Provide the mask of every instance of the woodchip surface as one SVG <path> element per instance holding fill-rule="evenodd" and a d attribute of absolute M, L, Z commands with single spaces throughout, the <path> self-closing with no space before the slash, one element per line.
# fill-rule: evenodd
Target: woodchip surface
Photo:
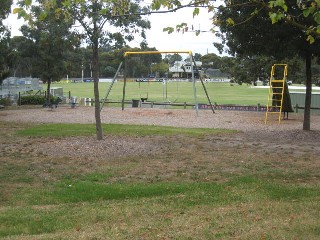
<path fill-rule="evenodd" d="M 235 111 L 231 111 L 221 110 L 214 113 L 210 110 L 199 110 L 197 115 L 196 110 L 174 109 L 140 108 L 125 108 L 122 112 L 121 108 L 113 108 L 105 107 L 101 112 L 102 123 L 135 124 L 171 126 L 189 128 L 219 128 L 239 130 L 249 137 L 260 139 L 266 138 L 275 140 L 294 141 L 307 140 L 311 142 L 320 140 L 320 116 L 311 116 L 311 131 L 303 131 L 303 114 L 289 113 L 289 120 L 282 120 L 279 125 L 276 115 L 269 115 L 268 121 L 265 125 L 265 112 Z M 55 109 L 51 110 L 47 108 L 4 110 L 0 110 L 0 120 L 3 121 L 33 123 L 82 123 L 95 124 L 94 107 L 80 107 L 72 108 L 62 105 Z"/>
<path fill-rule="evenodd" d="M 201 142 L 201 148 L 240 156 L 255 155 L 254 159 L 264 156 L 270 156 L 270 161 L 283 161 L 283 159 L 299 158 L 306 155 L 319 156 L 320 150 L 320 116 L 311 116 L 311 131 L 302 131 L 303 115 L 291 113 L 288 120 L 283 121 L 279 124 L 275 116 L 271 116 L 267 124 L 265 124 L 265 113 L 261 112 L 227 111 L 217 111 L 213 114 L 210 110 L 200 110 L 197 117 L 196 110 L 177 110 L 142 108 L 127 108 L 123 111 L 119 108 L 104 108 L 101 113 L 102 123 L 137 124 L 160 125 L 190 128 L 219 128 L 240 130 L 237 134 L 217 135 L 209 135 L 198 139 L 181 136 L 146 136 L 142 137 L 132 136 L 112 136 L 108 135 L 99 141 L 93 136 L 84 136 L 57 138 L 46 137 L 34 138 L 15 136 L 5 127 L 1 131 L 0 145 L 2 150 L 9 153 L 26 152 L 33 155 L 33 162 L 40 162 L 61 161 L 58 159 L 73 159 L 54 166 L 67 166 L 72 167 L 75 163 L 79 169 L 84 172 L 93 165 L 98 167 L 105 163 L 105 159 L 116 159 L 120 157 L 158 154 L 172 149 L 172 145 L 179 145 L 177 154 L 187 151 L 194 145 L 196 141 Z M 33 124 L 50 123 L 82 123 L 95 124 L 94 107 L 78 107 L 73 109 L 67 106 L 60 106 L 52 111 L 45 108 L 6 110 L 0 110 L 0 119 L 2 126 L 6 126 L 5 122 L 12 122 Z M 313 169 L 319 169 L 319 161 L 313 163 Z M 140 178 L 143 172 L 131 173 Z M 55 176 L 48 174 L 44 178 L 49 179 Z M 204 156 L 196 156 L 206 158 L 208 154 L 203 151 Z M 158 167 L 151 169 L 156 169 L 164 164 L 160 162 Z M 177 162 L 175 166 L 181 164 Z"/>

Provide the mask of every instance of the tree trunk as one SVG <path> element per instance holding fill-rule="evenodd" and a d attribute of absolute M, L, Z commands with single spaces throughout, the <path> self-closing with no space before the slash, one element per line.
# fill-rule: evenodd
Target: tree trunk
<path fill-rule="evenodd" d="M 98 42 L 95 42 L 93 46 L 93 70 L 94 88 L 95 108 L 96 131 L 97 140 L 102 140 L 103 138 L 103 134 L 101 121 L 100 108 L 99 86 L 99 59 L 98 46 Z"/>
<path fill-rule="evenodd" d="M 310 50 L 308 49 L 307 48 L 306 55 L 306 89 L 305 104 L 304 113 L 303 130 L 310 130 L 310 111 L 311 105 L 312 87 L 312 73 L 311 68 L 312 54 Z"/>
<path fill-rule="evenodd" d="M 96 21 L 96 18 L 94 16 L 93 20 L 93 24 L 92 43 L 92 49 L 93 53 L 92 58 L 93 76 L 94 84 L 94 89 L 95 109 L 96 131 L 96 135 L 98 141 L 103 139 L 103 134 L 101 121 L 100 108 L 99 86 L 99 36 L 100 34 L 98 29 L 98 25 Z M 96 10 L 96 4 L 95 6 L 94 10 L 95 8 Z"/>
<path fill-rule="evenodd" d="M 51 84 L 51 79 L 48 79 L 47 82 L 47 94 L 46 98 L 47 104 L 50 104 L 51 100 L 51 96 L 50 98 L 51 94 L 50 95 Z"/>

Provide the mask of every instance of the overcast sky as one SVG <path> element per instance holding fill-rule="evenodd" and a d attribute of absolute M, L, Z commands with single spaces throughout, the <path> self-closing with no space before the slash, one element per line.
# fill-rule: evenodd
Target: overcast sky
<path fill-rule="evenodd" d="M 174 13 L 153 14 L 147 18 L 151 21 L 151 29 L 147 31 L 147 40 L 149 47 L 154 47 L 160 51 L 171 51 L 178 50 L 185 51 L 185 50 L 204 55 L 208 53 L 212 53 L 219 54 L 215 47 L 213 46 L 213 42 L 218 41 L 210 30 L 211 26 L 210 15 L 208 14 L 206 9 L 200 9 L 200 14 L 194 18 L 192 16 L 192 8 L 180 10 Z M 174 27 L 182 22 L 186 22 L 191 30 L 192 24 L 195 30 L 208 31 L 202 33 L 197 37 L 194 32 L 168 34 L 167 32 L 163 32 L 163 28 L 168 27 Z M 12 36 L 22 35 L 20 34 L 19 29 L 23 22 L 22 20 L 18 20 L 16 15 L 10 15 L 8 23 L 12 30 Z M 135 39 L 137 40 L 128 44 L 133 47 L 139 46 L 141 39 Z"/>

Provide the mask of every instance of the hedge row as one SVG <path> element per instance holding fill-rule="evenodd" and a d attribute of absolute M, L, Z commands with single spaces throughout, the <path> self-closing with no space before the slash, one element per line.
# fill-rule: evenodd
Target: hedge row
<path fill-rule="evenodd" d="M 18 102 L 22 105 L 43 105 L 46 101 L 46 100 L 45 96 L 36 95 L 32 96 L 31 95 L 29 96 L 21 96 L 21 100 Z"/>

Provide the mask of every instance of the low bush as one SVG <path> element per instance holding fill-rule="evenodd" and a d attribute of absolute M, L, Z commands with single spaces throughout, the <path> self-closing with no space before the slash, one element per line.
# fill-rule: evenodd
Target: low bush
<path fill-rule="evenodd" d="M 10 98 L 0 98 L 0 105 L 9 106 L 11 105 L 11 101 Z"/>
<path fill-rule="evenodd" d="M 46 101 L 46 100 L 45 96 L 37 95 L 30 96 L 32 95 L 28 96 L 21 96 L 20 104 L 23 105 L 43 105 Z"/>
<path fill-rule="evenodd" d="M 23 105 L 44 105 L 46 102 L 47 101 L 45 96 L 37 95 L 32 95 L 34 96 L 28 95 L 30 96 L 21 96 L 21 99 L 20 104 Z M 51 102 L 55 102 L 57 98 L 57 97 L 52 96 L 50 100 Z"/>

